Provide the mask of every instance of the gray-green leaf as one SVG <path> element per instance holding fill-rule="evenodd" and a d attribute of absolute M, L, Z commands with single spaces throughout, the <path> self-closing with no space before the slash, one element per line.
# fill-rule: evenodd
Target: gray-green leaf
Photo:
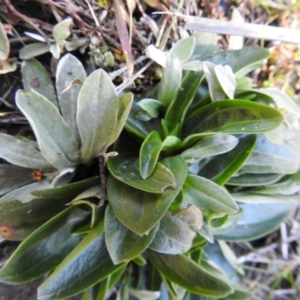
<path fill-rule="evenodd" d="M 198 176 L 194 175 L 188 175 L 185 182 L 183 186 L 184 198 L 184 203 L 194 204 L 196 206 L 201 210 L 205 210 L 219 214 L 221 213 L 228 214 L 236 213 L 238 211 L 238 207 L 228 192 L 215 183 L 203 177 Z"/>
<path fill-rule="evenodd" d="M 111 207 L 112 206 L 107 206 L 105 214 L 105 241 L 112 261 L 116 264 L 129 261 L 133 259 L 143 252 L 149 245 L 153 239 L 157 231 L 159 224 L 157 223 L 150 231 L 147 235 L 140 236 L 126 228 L 116 217 Z"/>
<path fill-rule="evenodd" d="M 81 157 L 83 162 L 87 163 L 96 156 L 104 153 L 111 142 L 111 135 L 114 134 L 117 129 L 118 114 L 119 108 L 119 100 L 114 86 L 108 75 L 102 70 L 97 70 L 92 73 L 85 81 L 79 93 L 78 99 L 77 116 L 77 122 L 81 139 Z"/>
<path fill-rule="evenodd" d="M 44 96 L 58 108 L 58 104 L 55 92 L 53 83 L 47 71 L 44 67 L 38 60 L 34 59 L 24 60 L 22 63 L 22 69 L 21 67 L 23 85 L 25 90 L 33 90 Z"/>
<path fill-rule="evenodd" d="M 17 105 L 25 115 L 29 122 L 34 132 L 42 154 L 53 166 L 60 170 L 70 167 L 76 166 L 80 157 L 77 145 L 73 139 L 69 128 L 59 113 L 58 109 L 49 101 L 43 96 L 34 91 L 28 91 L 18 90 L 16 97 L 16 101 Z"/>
<path fill-rule="evenodd" d="M 56 75 L 56 88 L 58 96 L 59 104 L 62 115 L 64 119 L 70 128 L 73 136 L 79 146 L 80 144 L 80 138 L 76 120 L 77 108 L 77 100 L 81 85 L 72 81 L 78 80 L 82 82 L 86 79 L 86 73 L 80 61 L 74 56 L 70 54 L 66 54 L 63 58 L 61 58 L 57 66 Z"/>
<path fill-rule="evenodd" d="M 0 149 L 0 157 L 15 165 L 20 166 L 26 168 L 37 169 L 41 169 L 48 168 L 52 165 L 45 160 L 45 159 L 38 150 L 37 150 L 29 143 L 25 142 L 10 135 L 6 134 L 0 133 L 0 144 L 3 145 Z"/>

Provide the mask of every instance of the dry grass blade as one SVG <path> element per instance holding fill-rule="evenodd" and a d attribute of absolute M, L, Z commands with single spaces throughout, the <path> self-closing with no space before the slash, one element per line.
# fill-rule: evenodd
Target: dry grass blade
<path fill-rule="evenodd" d="M 115 15 L 116 19 L 116 24 L 119 37 L 126 60 L 126 62 L 128 70 L 128 77 L 132 77 L 131 76 L 133 72 L 133 63 L 132 52 L 129 35 L 128 32 L 126 25 L 125 18 L 125 12 L 124 7 L 120 0 L 114 0 L 113 4 L 114 4 Z"/>

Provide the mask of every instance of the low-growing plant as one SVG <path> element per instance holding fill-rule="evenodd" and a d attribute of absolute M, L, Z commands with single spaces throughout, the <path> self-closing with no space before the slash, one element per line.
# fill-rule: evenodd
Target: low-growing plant
<path fill-rule="evenodd" d="M 22 71 L 25 90 L 19 90 L 16 95 L 16 104 L 27 118 L 37 141 L 0 133 L 0 156 L 9 163 L 1 164 L 0 230 L 4 239 L 18 240 L 22 242 L 0 271 L 0 280 L 5 283 L 20 284 L 48 274 L 38 290 L 38 299 L 64 299 L 83 292 L 83 299 L 108 299 L 114 292 L 118 299 L 201 299 L 205 297 L 235 299 L 245 299 L 251 294 L 240 286 L 243 273 L 226 241 L 252 240 L 265 235 L 278 227 L 298 205 L 299 158 L 298 107 L 288 96 L 274 89 L 255 89 L 246 75 L 260 65 L 268 56 L 268 51 L 261 48 L 245 48 L 241 50 L 219 51 L 213 35 L 200 34 L 178 41 L 167 54 L 150 45 L 145 52 L 162 67 L 162 77 L 159 84 L 142 95 L 123 94 L 119 97 L 107 73 L 102 70 L 95 71 L 87 77 L 81 63 L 73 56 L 67 53 L 58 63 L 56 74 L 56 92 L 42 65 L 34 59 L 23 62 Z"/>

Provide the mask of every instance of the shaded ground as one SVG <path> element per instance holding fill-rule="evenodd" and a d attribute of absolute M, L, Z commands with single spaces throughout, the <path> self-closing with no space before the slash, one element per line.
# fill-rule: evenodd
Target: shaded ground
<path fill-rule="evenodd" d="M 100 35 L 96 28 L 93 17 L 85 1 L 75 1 L 68 6 L 65 1 L 38 0 L 34 1 L 17 1 L 1 0 L 0 5 L 1 21 L 10 25 L 12 43 L 11 56 L 16 58 L 21 47 L 33 39 L 23 34 L 25 29 L 46 36 L 50 34 L 54 25 L 57 21 L 53 10 L 57 12 L 61 17 L 72 16 L 74 24 L 72 34 L 87 40 L 85 54 L 81 54 L 76 50 L 84 62 L 87 68 L 91 70 L 102 65 L 96 61 L 96 47 L 92 41 L 98 39 L 101 45 L 112 51 L 116 62 L 113 72 L 125 66 L 125 59 L 120 49 L 122 49 L 115 25 L 113 9 L 108 5 L 108 10 L 101 6 L 93 5 L 94 11 L 100 20 L 102 31 Z M 299 210 L 286 224 L 282 224 L 281 228 L 267 237 L 252 243 L 236 243 L 231 245 L 239 259 L 240 263 L 246 263 L 246 284 L 256 291 L 255 299 L 300 299 L 300 271 L 300 215 Z M 286 27 L 300 27 L 296 20 L 300 18 L 299 8 L 279 9 L 280 6 L 259 5 L 268 1 L 200 1 L 186 1 L 182 12 L 191 14 L 223 19 L 230 19 L 233 8 L 237 8 L 249 23 L 270 24 Z M 271 50 L 271 58 L 262 69 L 258 70 L 252 74 L 252 79 L 257 86 L 278 86 L 300 101 L 300 52 L 298 46 L 279 43 L 269 42 L 265 45 Z M 159 29 L 167 26 L 168 18 L 162 15 L 151 15 L 151 12 L 165 8 L 159 0 L 151 7 L 143 3 L 134 9 L 135 25 L 132 31 L 132 50 L 133 60 L 142 57 L 146 45 L 156 42 L 159 37 Z M 25 134 L 29 129 L 23 116 L 14 107 L 14 91 L 22 85 L 19 72 L 3 75 L 0 85 L 0 110 L 2 114 L 0 118 L 0 132 Z M 36 289 L 41 280 L 32 283 L 18 286 L 11 286 L 0 283 L 0 300 L 27 300 L 36 299 Z M 145 73 L 143 78 L 135 84 L 136 91 L 155 83 L 154 70 L 149 68 Z M 4 262 L 18 244 L 4 241 L 0 246 L 0 264 Z M 51 55 L 41 56 L 41 61 L 51 70 L 50 65 L 55 66 L 55 60 L 51 61 Z M 175 30 L 172 30 L 168 42 L 170 44 L 179 38 Z M 219 43 L 226 49 L 228 43 L 228 37 L 222 36 Z M 244 41 L 246 46 L 257 44 L 261 42 L 248 39 Z M 292 1 L 274 1 L 274 3 L 292 4 Z M 122 80 L 121 76 L 116 76 L 114 83 L 118 84 Z M 15 32 L 21 33 L 22 42 Z M 94 59 L 90 60 L 87 51 Z"/>

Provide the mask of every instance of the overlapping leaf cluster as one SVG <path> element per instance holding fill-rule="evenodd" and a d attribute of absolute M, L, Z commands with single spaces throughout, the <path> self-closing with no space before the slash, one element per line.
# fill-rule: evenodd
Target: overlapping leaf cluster
<path fill-rule="evenodd" d="M 30 90 L 17 92 L 16 102 L 32 126 L 37 142 L 1 134 L 1 141 L 8 147 L 0 150 L 0 156 L 12 164 L 2 164 L 0 171 L 7 175 L 1 180 L 0 227 L 6 229 L 6 238 L 24 240 L 0 272 L 0 281 L 15 284 L 26 282 L 52 271 L 39 289 L 39 299 L 63 299 L 84 291 L 83 299 L 106 299 L 116 286 L 119 299 L 128 299 L 129 295 L 138 299 L 167 299 L 161 288 L 169 295 L 169 299 L 189 299 L 204 296 L 231 299 L 245 299 L 248 295 L 237 287 L 238 275 L 231 283 L 226 273 L 243 273 L 233 259 L 226 241 L 255 239 L 275 229 L 297 206 L 299 158 L 298 107 L 290 98 L 278 91 L 266 89 L 253 89 L 246 74 L 255 69 L 269 55 L 265 49 L 252 48 L 230 51 L 219 51 L 212 35 L 201 34 L 178 41 L 167 54 L 151 46 L 145 51 L 164 69 L 160 83 L 147 94 L 132 100 L 130 93 L 118 97 L 110 80 L 104 71 L 96 71 L 86 78 L 82 65 L 71 55 L 64 56 L 58 64 L 56 78 L 57 99 L 49 79 L 39 63 L 35 60 L 25 61 L 22 67 L 25 88 Z M 109 151 L 117 152 L 118 156 L 108 157 L 106 191 L 101 190 L 100 177 L 93 177 L 94 158 L 102 154 L 106 160 Z M 36 168 L 46 170 L 42 182 L 31 183 L 30 173 Z M 99 199 L 106 193 L 107 200 L 104 206 L 98 207 Z M 48 82 L 41 85 L 42 79 Z"/>

